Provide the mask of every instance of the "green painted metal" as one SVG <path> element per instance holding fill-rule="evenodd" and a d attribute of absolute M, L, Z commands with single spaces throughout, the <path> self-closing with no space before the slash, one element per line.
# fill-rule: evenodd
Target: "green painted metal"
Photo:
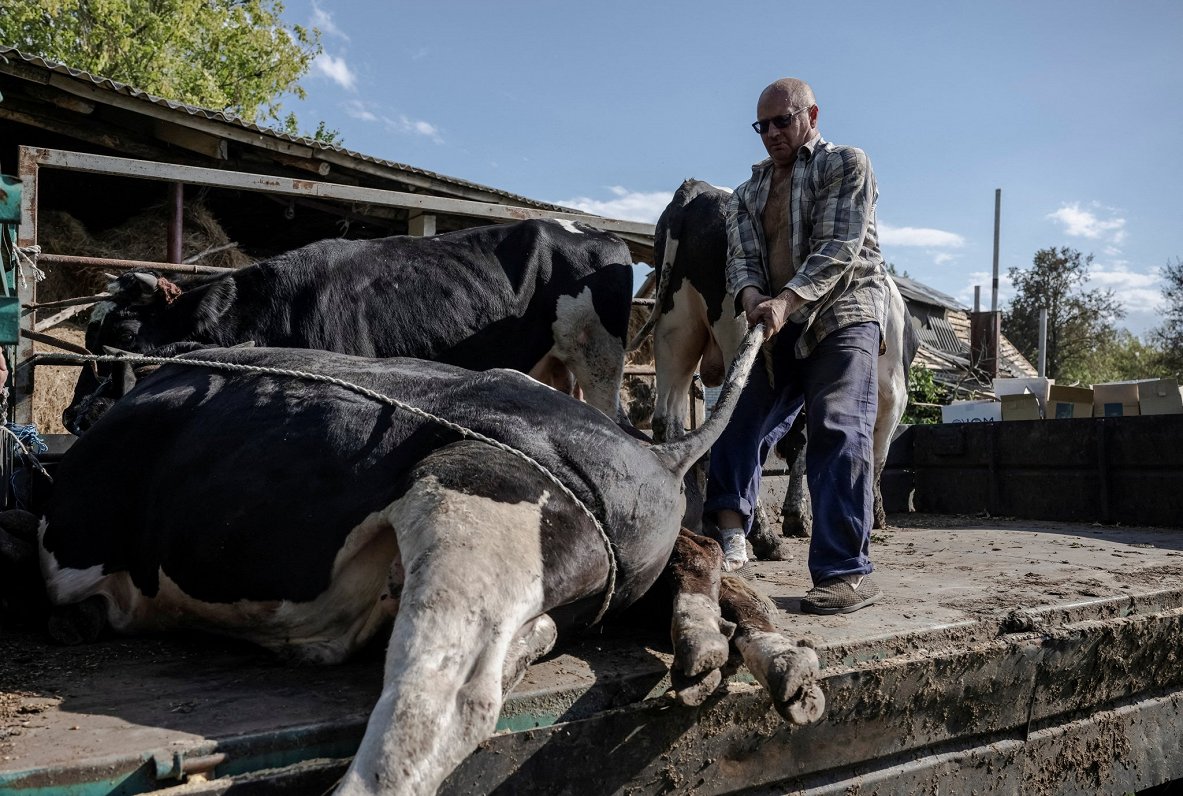
<path fill-rule="evenodd" d="M 20 222 L 22 187 L 22 182 L 19 178 L 9 175 L 0 175 L 0 223 L 16 224 Z"/>
<path fill-rule="evenodd" d="M 15 296 L 0 296 L 0 345 L 14 345 L 19 341 L 20 331 L 20 299 Z"/>

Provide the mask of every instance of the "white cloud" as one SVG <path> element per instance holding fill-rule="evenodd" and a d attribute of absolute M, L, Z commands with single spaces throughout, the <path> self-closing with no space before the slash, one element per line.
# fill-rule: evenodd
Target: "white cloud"
<path fill-rule="evenodd" d="M 342 106 L 346 114 L 351 117 L 368 122 L 373 122 L 378 120 L 378 116 L 367 108 L 365 103 L 359 100 L 349 100 Z"/>
<path fill-rule="evenodd" d="M 387 129 L 393 132 L 426 136 L 438 144 L 442 144 L 443 140 L 437 127 L 426 121 L 412 119 L 401 113 L 397 118 L 385 116 L 381 117 Z"/>
<path fill-rule="evenodd" d="M 331 55 L 326 52 L 321 52 L 313 62 L 312 66 L 314 73 L 324 76 L 348 90 L 353 90 L 356 82 L 356 76 L 346 63 L 344 57 L 338 58 Z"/>
<path fill-rule="evenodd" d="M 1089 275 L 1088 289 L 1113 289 L 1118 301 L 1130 312 L 1146 313 L 1153 312 L 1162 302 L 1160 275 L 1156 272 L 1142 273 L 1129 270 L 1127 261 L 1118 260 L 1109 264 L 1099 265 L 1095 264 Z"/>
<path fill-rule="evenodd" d="M 937 229 L 909 227 L 897 227 L 884 223 L 877 224 L 880 242 L 890 246 L 911 246 L 929 248 L 959 248 L 965 245 L 965 240 L 961 235 Z"/>
<path fill-rule="evenodd" d="M 1112 208 L 1106 208 L 1094 202 L 1090 209 L 1082 208 L 1079 201 L 1064 205 L 1053 213 L 1049 213 L 1046 217 L 1061 224 L 1066 235 L 1105 241 L 1112 244 L 1120 244 L 1125 238 L 1125 219 L 1116 215 L 1118 211 Z M 1097 213 L 1104 213 L 1107 217 L 1103 218 Z"/>
<path fill-rule="evenodd" d="M 970 272 L 968 284 L 955 297 L 972 310 L 974 305 L 974 287 L 980 287 L 980 306 L 982 311 L 989 311 L 992 297 L 992 273 L 986 271 Z M 1014 296 L 1014 287 L 1007 273 L 1003 271 L 999 276 L 998 308 L 1003 309 Z"/>
<path fill-rule="evenodd" d="M 609 190 L 613 197 L 609 199 L 595 199 L 583 196 L 555 201 L 554 204 L 577 209 L 605 217 L 648 223 L 655 223 L 672 198 L 672 192 L 642 192 L 632 191 L 620 186 L 611 186 Z"/>
<path fill-rule="evenodd" d="M 934 264 L 941 266 L 953 261 L 956 259 L 954 255 L 944 252 L 939 252 L 934 255 L 933 260 Z"/>
<path fill-rule="evenodd" d="M 312 26 L 316 28 L 325 34 L 337 37 L 349 42 L 349 37 L 335 24 L 330 13 L 321 8 L 314 0 L 312 5 L 313 9 Z"/>

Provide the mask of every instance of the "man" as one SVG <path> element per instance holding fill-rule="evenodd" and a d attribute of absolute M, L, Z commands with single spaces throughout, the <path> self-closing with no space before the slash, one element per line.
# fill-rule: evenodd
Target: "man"
<path fill-rule="evenodd" d="M 752 177 L 733 193 L 727 216 L 728 243 L 727 282 L 751 325 L 765 323 L 766 368 L 755 368 L 729 426 L 712 450 L 705 511 L 715 516 L 730 571 L 747 564 L 745 536 L 750 530 L 762 464 L 771 445 L 785 433 L 803 399 L 807 422 L 806 471 L 815 515 L 808 562 L 814 586 L 802 600 L 802 611 L 826 614 L 851 612 L 877 601 L 881 592 L 870 576 L 869 540 L 873 519 L 873 429 L 876 412 L 877 357 L 882 351 L 881 331 L 887 299 L 886 272 L 876 236 L 875 211 L 877 191 L 871 165 L 862 150 L 823 141 L 817 128 L 818 110 L 811 87 L 801 80 L 786 78 L 770 84 L 759 97 L 755 127 L 770 157 L 754 166 Z"/>

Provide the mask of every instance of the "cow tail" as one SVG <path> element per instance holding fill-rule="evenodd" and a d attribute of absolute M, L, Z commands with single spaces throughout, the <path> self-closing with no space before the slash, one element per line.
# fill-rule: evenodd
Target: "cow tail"
<path fill-rule="evenodd" d="M 680 479 L 698 459 L 704 456 L 720 435 L 731 417 L 752 367 L 761 349 L 764 338 L 764 324 L 759 324 L 749 330 L 743 339 L 722 386 L 721 393 L 710 416 L 702 426 L 676 441 L 654 445 L 650 449 L 670 472 Z"/>

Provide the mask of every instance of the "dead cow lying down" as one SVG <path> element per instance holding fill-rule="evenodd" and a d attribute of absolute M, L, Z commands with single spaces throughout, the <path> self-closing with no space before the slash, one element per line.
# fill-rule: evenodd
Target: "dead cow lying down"
<path fill-rule="evenodd" d="M 417 360 L 373 360 L 311 350 L 218 348 L 185 355 L 191 360 L 322 373 L 431 412 L 528 454 L 592 510 L 601 527 L 553 480 L 520 456 L 334 383 L 173 363 L 146 377 L 77 443 L 59 465 L 53 496 L 39 535 L 42 573 L 59 618 L 97 613 L 119 632 L 195 627 L 243 638 L 302 660 L 332 663 L 346 658 L 396 614 L 387 654 L 383 689 L 354 762 L 341 785 L 342 792 L 428 793 L 493 730 L 505 693 L 521 677 L 527 664 L 551 649 L 559 628 L 585 625 L 636 600 L 656 581 L 679 537 L 682 474 L 718 435 L 738 389 L 706 426 L 677 443 L 651 447 L 632 438 L 600 412 L 512 371 L 473 372 Z M 783 714 L 798 722 L 816 719 L 823 707 L 813 650 L 793 645 L 758 620 L 742 623 L 734 643 Z M 693 541 L 679 545 L 691 568 L 679 582 L 707 584 L 676 600 L 674 632 L 680 667 L 700 683 L 686 692 L 693 701 L 728 656 L 717 596 L 717 555 L 705 565 Z M 758 346 L 745 348 L 737 372 L 746 375 Z M 732 595 L 729 611 L 751 603 L 751 594 Z"/>

